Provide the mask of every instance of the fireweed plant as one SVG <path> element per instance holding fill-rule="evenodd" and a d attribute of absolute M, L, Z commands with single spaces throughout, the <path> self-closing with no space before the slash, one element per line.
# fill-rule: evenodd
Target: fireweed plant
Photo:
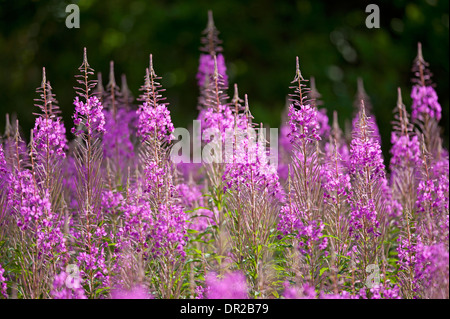
<path fill-rule="evenodd" d="M 247 94 L 240 96 L 236 84 L 231 98 L 227 95 L 229 80 L 218 30 L 209 11 L 207 27 L 203 33 L 197 80 L 199 88 L 198 115 L 191 130 L 175 129 L 151 55 L 138 98 L 134 100 L 124 74 L 119 87 L 111 61 L 108 83 L 104 86 L 101 72 L 96 75 L 88 62 L 86 48 L 76 78 L 73 123 L 63 123 L 58 104 L 44 68 L 34 108 L 35 124 L 27 144 L 16 118 L 7 116 L 6 128 L 0 142 L 0 298 L 118 298 L 316 298 L 320 299 L 449 298 L 449 172 L 448 151 L 443 148 L 440 133 L 441 108 L 420 43 L 413 67 L 412 105 L 410 109 L 403 103 L 402 92 L 398 88 L 391 139 L 389 164 L 382 156 L 380 135 L 369 97 L 359 79 L 352 123 L 343 130 L 339 127 L 337 112 L 329 120 L 314 79 L 303 77 L 298 58 L 279 133 L 266 136 L 266 128 L 254 119 Z M 183 151 L 182 139 L 189 139 L 188 146 L 202 149 L 201 155 Z M 65 127 L 71 127 L 72 141 L 68 140 Z"/>

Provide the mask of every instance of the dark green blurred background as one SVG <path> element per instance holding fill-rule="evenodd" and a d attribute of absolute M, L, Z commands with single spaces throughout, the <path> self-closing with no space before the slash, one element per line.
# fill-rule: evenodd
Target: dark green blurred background
<path fill-rule="evenodd" d="M 47 73 L 61 106 L 67 129 L 72 125 L 74 75 L 81 63 L 83 46 L 87 46 L 90 65 L 97 71 L 107 74 L 110 60 L 115 60 L 117 79 L 121 73 L 127 73 L 130 90 L 137 96 L 147 66 L 149 53 L 153 53 L 156 72 L 162 76 L 175 126 L 187 126 L 197 114 L 196 107 L 198 92 L 195 77 L 197 70 L 201 32 L 206 26 L 208 8 L 213 10 L 216 25 L 220 32 L 231 85 L 237 81 L 241 93 L 248 93 L 251 107 L 256 120 L 278 128 L 289 85 L 294 76 L 295 56 L 299 55 L 302 72 L 305 77 L 315 76 L 318 89 L 331 117 L 331 110 L 338 110 L 341 124 L 353 114 L 352 106 L 356 91 L 356 80 L 359 75 L 364 79 L 366 90 L 371 99 L 383 139 L 385 156 L 389 143 L 393 108 L 396 101 L 396 86 L 402 87 L 405 103 L 410 106 L 411 66 L 416 53 L 417 42 L 422 41 L 425 60 L 429 62 L 443 110 L 444 142 L 448 148 L 449 0 L 387 1 L 277 1 L 259 0 L 185 1 L 140 0 L 22 1 L 0 0 L 0 130 L 4 131 L 5 113 L 16 112 L 26 133 L 32 127 L 34 119 L 32 113 L 36 87 L 40 85 L 42 66 L 46 67 Z M 69 29 L 65 27 L 65 6 L 71 3 L 79 4 L 81 12 L 81 29 Z M 381 29 L 367 29 L 365 8 L 368 3 L 378 3 L 381 14 Z"/>

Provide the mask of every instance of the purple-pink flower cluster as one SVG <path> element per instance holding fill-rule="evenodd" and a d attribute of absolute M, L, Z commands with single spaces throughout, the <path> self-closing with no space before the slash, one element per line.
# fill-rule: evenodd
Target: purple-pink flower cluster
<path fill-rule="evenodd" d="M 294 286 L 290 286 L 289 283 L 285 282 L 283 287 L 285 287 L 283 295 L 284 299 L 316 299 L 317 295 L 314 287 L 311 286 L 306 283 L 304 284 L 300 287 Z"/>
<path fill-rule="evenodd" d="M 153 224 L 152 210 L 148 202 L 142 199 L 140 200 L 136 199 L 135 202 L 126 203 L 123 208 L 123 225 L 118 230 L 116 235 L 118 239 L 117 244 L 118 249 L 126 251 L 126 249 L 133 248 L 140 252 L 143 248 L 147 248 L 150 246 L 147 242 L 148 234 Z"/>
<path fill-rule="evenodd" d="M 14 191 L 16 208 L 17 213 L 16 216 L 17 224 L 20 229 L 24 231 L 35 226 L 38 221 L 41 220 L 44 214 L 51 210 L 51 205 L 48 198 L 48 193 L 43 197 L 40 196 L 33 182 L 33 177 L 29 170 L 18 171 L 17 177 L 14 179 L 12 187 Z"/>
<path fill-rule="evenodd" d="M 309 212 L 301 210 L 294 205 L 287 204 L 282 207 L 279 214 L 278 230 L 284 235 L 293 234 L 299 239 L 298 244 L 298 248 L 302 254 L 311 254 L 313 245 L 317 245 L 318 249 L 323 250 L 327 249 L 328 238 L 323 236 L 323 231 L 325 226 L 321 220 L 310 220 L 308 217 Z"/>
<path fill-rule="evenodd" d="M 226 139 L 234 134 L 235 122 L 235 115 L 231 109 L 231 108 L 226 105 L 221 104 L 216 108 L 211 107 L 204 109 L 200 110 L 198 118 L 200 122 L 203 133 L 202 138 L 206 143 L 211 142 L 212 140 L 221 138 L 223 144 L 226 140 Z M 238 132 L 245 132 L 247 128 L 247 119 L 244 117 L 236 117 L 237 121 L 236 126 Z"/>
<path fill-rule="evenodd" d="M 121 204 L 123 200 L 123 196 L 120 192 L 116 191 L 107 190 L 102 193 L 102 208 L 103 212 L 107 214 L 111 214 L 114 213 Z"/>
<path fill-rule="evenodd" d="M 7 173 L 7 165 L 3 148 L 3 146 L 4 145 L 0 144 L 0 172 L 2 175 Z"/>
<path fill-rule="evenodd" d="M 324 191 L 324 198 L 335 204 L 338 204 L 338 197 L 342 201 L 346 201 L 350 190 L 351 190 L 350 176 L 348 173 L 346 166 L 346 162 L 342 160 L 338 150 L 331 150 L 331 146 L 330 143 L 326 143 L 326 149 L 327 161 L 323 165 L 321 174 L 323 179 L 322 183 Z"/>
<path fill-rule="evenodd" d="M 439 179 L 435 182 L 432 180 L 420 181 L 417 190 L 417 199 L 416 203 L 419 213 L 429 212 L 433 216 L 433 211 L 442 212 L 440 213 L 448 212 L 449 208 L 449 185 L 448 176 L 439 176 Z"/>
<path fill-rule="evenodd" d="M 377 229 L 380 225 L 378 218 L 378 213 L 375 206 L 374 202 L 371 198 L 369 201 L 365 203 L 359 201 L 351 202 L 352 213 L 351 211 L 350 225 L 349 232 L 356 238 L 354 239 L 359 239 L 361 235 L 358 232 L 358 230 L 366 230 L 368 234 L 374 234 L 375 236 L 379 236 Z M 366 227 L 366 229 L 363 228 Z"/>
<path fill-rule="evenodd" d="M 75 127 L 72 128 L 72 133 L 79 137 L 83 132 L 84 128 L 88 129 L 87 130 L 87 134 L 91 136 L 96 132 L 101 133 L 105 133 L 105 119 L 104 114 L 102 111 L 103 107 L 101 102 L 96 96 L 92 96 L 85 102 L 81 101 L 77 95 L 74 101 L 75 108 L 75 112 L 73 116 L 74 122 Z M 82 124 L 81 128 L 77 127 Z"/>

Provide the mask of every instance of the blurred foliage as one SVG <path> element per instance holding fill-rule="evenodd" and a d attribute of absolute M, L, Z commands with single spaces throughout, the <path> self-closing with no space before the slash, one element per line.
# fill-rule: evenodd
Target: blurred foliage
<path fill-rule="evenodd" d="M 357 78 L 363 77 L 366 91 L 371 98 L 384 146 L 390 145 L 392 110 L 396 102 L 396 87 L 401 86 L 405 104 L 410 107 L 411 69 L 418 41 L 422 42 L 425 59 L 430 63 L 443 112 L 445 144 L 448 148 L 449 70 L 449 4 L 448 0 L 332 1 L 272 1 L 266 0 L 212 1 L 114 0 L 46 1 L 0 0 L 0 130 L 4 131 L 5 113 L 16 112 L 26 133 L 33 127 L 35 88 L 40 85 L 42 66 L 46 67 L 48 77 L 59 101 L 67 128 L 72 126 L 74 76 L 81 62 L 83 46 L 87 46 L 90 65 L 97 71 L 108 74 L 109 60 L 115 60 L 117 81 L 126 72 L 130 89 L 136 97 L 147 67 L 149 54 L 153 53 L 156 73 L 162 76 L 175 126 L 187 126 L 197 114 L 196 110 L 198 91 L 195 78 L 198 62 L 201 31 L 206 27 L 208 9 L 213 9 L 215 22 L 222 40 L 231 84 L 238 82 L 241 94 L 248 93 L 250 105 L 255 118 L 273 127 L 279 127 L 289 85 L 294 76 L 295 56 L 299 55 L 302 72 L 305 77 L 315 76 L 318 89 L 331 118 L 332 110 L 338 110 L 341 124 L 352 117 Z M 79 4 L 81 14 L 81 26 L 78 30 L 65 28 L 65 6 L 71 3 Z M 367 29 L 365 8 L 368 3 L 379 4 L 381 16 L 381 29 Z M 388 148 L 383 146 L 386 157 Z"/>

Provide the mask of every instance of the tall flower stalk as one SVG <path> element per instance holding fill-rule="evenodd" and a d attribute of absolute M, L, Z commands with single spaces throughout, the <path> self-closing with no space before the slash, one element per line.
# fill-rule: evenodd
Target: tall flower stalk
<path fill-rule="evenodd" d="M 289 177 L 288 197 L 279 214 L 278 230 L 285 236 L 292 235 L 294 245 L 299 249 L 302 267 L 301 271 L 304 278 L 314 286 L 319 285 L 319 275 L 321 259 L 326 256 L 327 238 L 323 236 L 324 225 L 323 220 L 323 191 L 320 178 L 321 165 L 318 152 L 319 142 L 321 138 L 318 134 L 319 126 L 317 119 L 317 109 L 309 103 L 307 95 L 309 91 L 305 84 L 305 80 L 300 71 L 298 56 L 296 62 L 296 74 L 293 83 L 294 94 L 291 94 L 291 104 L 289 108 L 289 121 L 291 130 L 289 136 L 294 149 Z"/>

